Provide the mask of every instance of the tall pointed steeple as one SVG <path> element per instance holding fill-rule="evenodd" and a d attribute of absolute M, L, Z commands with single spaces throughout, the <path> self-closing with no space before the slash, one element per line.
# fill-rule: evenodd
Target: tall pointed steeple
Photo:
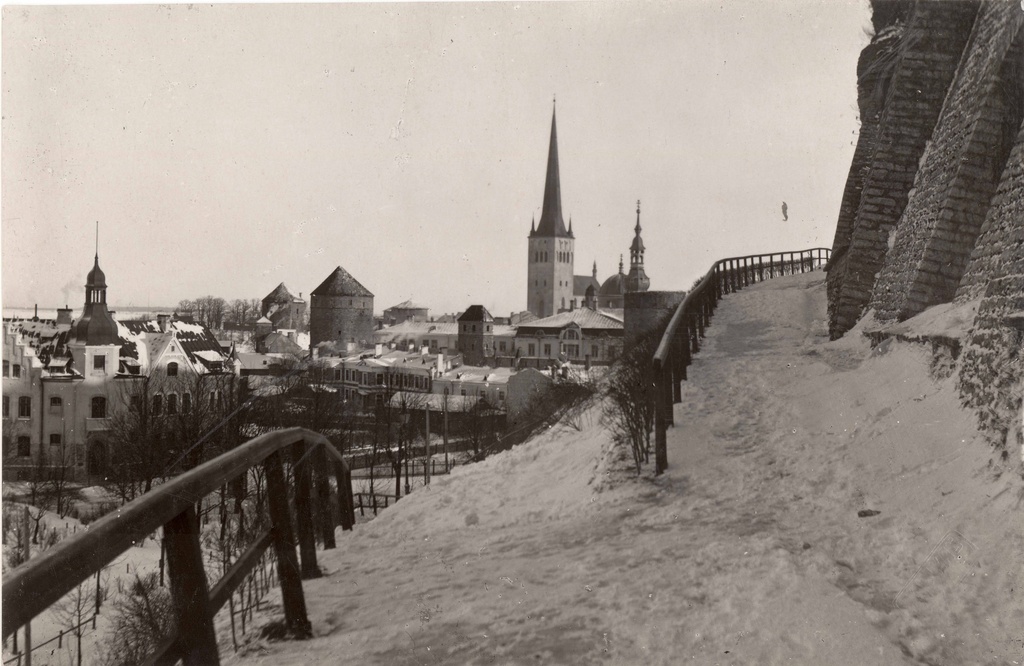
<path fill-rule="evenodd" d="M 555 109 L 553 108 L 551 129 L 543 205 L 541 218 L 536 230 L 536 235 L 547 237 L 569 237 L 570 235 L 565 226 L 562 213 L 558 157 L 556 119 Z"/>
<path fill-rule="evenodd" d="M 627 277 L 627 290 L 632 292 L 641 291 L 647 291 L 651 282 L 645 272 L 644 265 L 644 257 L 645 247 L 641 236 L 640 213 L 640 202 L 638 199 L 637 204 L 637 220 L 634 229 L 635 235 L 630 248 L 631 261 L 629 273 Z"/>

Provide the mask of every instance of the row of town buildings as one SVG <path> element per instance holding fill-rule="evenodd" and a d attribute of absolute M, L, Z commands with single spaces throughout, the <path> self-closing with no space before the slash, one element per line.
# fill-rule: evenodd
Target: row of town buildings
<path fill-rule="evenodd" d="M 529 231 L 527 311 L 496 319 L 483 305 L 472 305 L 458 315 L 430 319 L 427 307 L 408 301 L 387 309 L 381 319 L 374 316 L 374 295 L 340 265 L 310 293 L 310 307 L 281 283 L 264 298 L 251 352 L 218 341 L 213 333 L 184 314 L 162 315 L 150 321 L 118 321 L 107 306 L 107 284 L 97 256 L 87 279 L 85 304 L 77 322 L 67 306 L 53 319 L 9 319 L 3 325 L 4 477 L 25 476 L 36 463 L 69 461 L 78 477 L 102 475 L 110 461 L 111 416 L 118 410 L 137 408 L 131 387 L 141 381 L 159 380 L 157 389 L 146 394 L 147 407 L 157 414 L 176 415 L 202 405 L 217 406 L 224 400 L 225 386 L 240 377 L 251 391 L 273 389 L 274 379 L 315 361 L 320 377 L 319 390 L 329 391 L 354 409 L 368 410 L 385 402 L 412 402 L 419 408 L 440 411 L 465 411 L 480 405 L 512 415 L 523 411 L 561 375 L 612 363 L 624 352 L 624 301 L 629 293 L 648 291 L 638 203 L 628 274 L 620 257 L 618 273 L 599 283 L 596 262 L 589 276 L 573 275 L 575 233 L 562 217 L 556 124 L 553 113 L 542 215 Z"/>

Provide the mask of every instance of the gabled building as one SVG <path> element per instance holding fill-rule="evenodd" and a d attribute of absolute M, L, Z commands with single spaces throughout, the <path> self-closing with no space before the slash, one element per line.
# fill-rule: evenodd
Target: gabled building
<path fill-rule="evenodd" d="M 262 317 L 266 317 L 273 325 L 273 329 L 289 329 L 299 331 L 305 331 L 307 324 L 307 306 L 306 301 L 302 299 L 301 294 L 297 297 L 292 294 L 283 282 L 282 282 L 262 300 L 261 313 Z"/>
<path fill-rule="evenodd" d="M 621 356 L 623 347 L 624 331 L 623 321 L 609 313 L 584 307 L 520 325 L 516 330 L 514 358 L 512 362 L 518 367 L 532 367 L 541 368 L 568 362 L 608 365 Z"/>
<path fill-rule="evenodd" d="M 407 321 L 420 322 L 425 322 L 428 320 L 429 310 L 427 307 L 415 303 L 411 300 L 407 300 L 384 310 L 383 317 L 383 326 L 393 326 Z"/>
<path fill-rule="evenodd" d="M 98 255 L 86 281 L 86 296 L 81 318 L 72 322 L 69 308 L 60 309 L 56 320 L 28 319 L 5 319 L 3 326 L 3 405 L 5 448 L 4 479 L 26 478 L 55 467 L 70 468 L 75 477 L 103 475 L 109 462 L 109 434 L 112 414 L 131 407 L 132 385 L 142 378 L 158 376 L 162 379 L 147 400 L 152 398 L 154 410 L 169 413 L 189 410 L 196 400 L 219 400 L 219 383 L 190 381 L 200 376 L 231 376 L 233 370 L 214 335 L 207 328 L 165 314 L 152 321 L 117 321 L 107 307 L 105 275 L 98 265 Z"/>

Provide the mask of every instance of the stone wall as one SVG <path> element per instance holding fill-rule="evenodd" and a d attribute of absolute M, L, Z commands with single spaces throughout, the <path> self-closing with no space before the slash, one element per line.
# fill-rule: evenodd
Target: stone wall
<path fill-rule="evenodd" d="M 648 291 L 646 292 L 629 292 L 625 294 L 624 303 L 624 333 L 626 350 L 637 339 L 645 333 L 652 330 L 664 322 L 684 299 L 687 292 L 683 291 Z"/>
<path fill-rule="evenodd" d="M 1021 413 L 1021 387 L 1020 378 L 1024 375 L 1021 356 L 1022 332 L 1007 321 L 1007 316 L 1024 313 L 1024 265 L 1018 264 L 1015 274 L 989 281 L 962 353 L 958 386 L 964 404 L 977 412 L 980 428 L 994 446 L 1001 448 L 1007 445 L 1008 436 L 1012 431 L 1015 438 L 1020 435 L 1016 425 Z"/>
<path fill-rule="evenodd" d="M 982 297 L 989 281 L 996 278 L 1021 271 L 1021 253 L 1024 246 L 1024 122 L 1022 122 L 1014 146 L 977 242 L 973 250 L 969 264 L 957 291 L 956 300 L 962 301 Z"/>
<path fill-rule="evenodd" d="M 330 341 L 340 343 L 343 349 L 346 342 L 354 342 L 359 346 L 368 346 L 373 344 L 374 321 L 373 314 L 373 297 L 326 296 L 312 295 L 309 324 L 311 346 L 315 346 L 321 342 Z"/>
<path fill-rule="evenodd" d="M 830 306 L 830 328 L 834 338 L 852 327 L 864 312 L 888 250 L 890 233 L 902 215 L 925 147 L 937 122 L 942 105 L 974 23 L 978 2 L 959 1 L 937 2 L 920 0 L 909 7 L 905 27 L 896 26 L 900 18 L 895 18 L 890 32 L 898 32 L 897 42 L 886 49 L 886 56 L 876 63 L 883 102 L 876 133 L 862 137 L 871 156 L 864 174 L 848 248 L 829 268 L 832 299 Z"/>
<path fill-rule="evenodd" d="M 916 175 L 906 209 L 892 233 L 889 250 L 874 287 L 870 307 L 879 321 L 905 320 L 931 306 L 953 300 L 1004 169 L 1023 111 L 1020 103 L 1024 96 L 1024 83 L 1021 79 L 1021 40 L 1024 35 L 1024 13 L 1018 4 L 1001 1 L 984 3 L 980 8 L 973 30 Z"/>

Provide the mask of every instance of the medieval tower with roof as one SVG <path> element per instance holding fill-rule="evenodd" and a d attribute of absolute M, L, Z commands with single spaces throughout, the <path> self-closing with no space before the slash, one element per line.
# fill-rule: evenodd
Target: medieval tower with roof
<path fill-rule="evenodd" d="M 566 228 L 562 213 L 555 114 L 553 109 L 542 214 L 538 224 L 532 224 L 529 237 L 527 309 L 536 316 L 543 318 L 569 308 L 574 296 L 574 237 L 571 224 Z"/>
<path fill-rule="evenodd" d="M 373 315 L 374 295 L 339 265 L 311 294 L 309 326 L 311 349 L 322 343 L 333 343 L 336 350 L 341 352 L 371 346 L 373 339 L 374 322 Z"/>

